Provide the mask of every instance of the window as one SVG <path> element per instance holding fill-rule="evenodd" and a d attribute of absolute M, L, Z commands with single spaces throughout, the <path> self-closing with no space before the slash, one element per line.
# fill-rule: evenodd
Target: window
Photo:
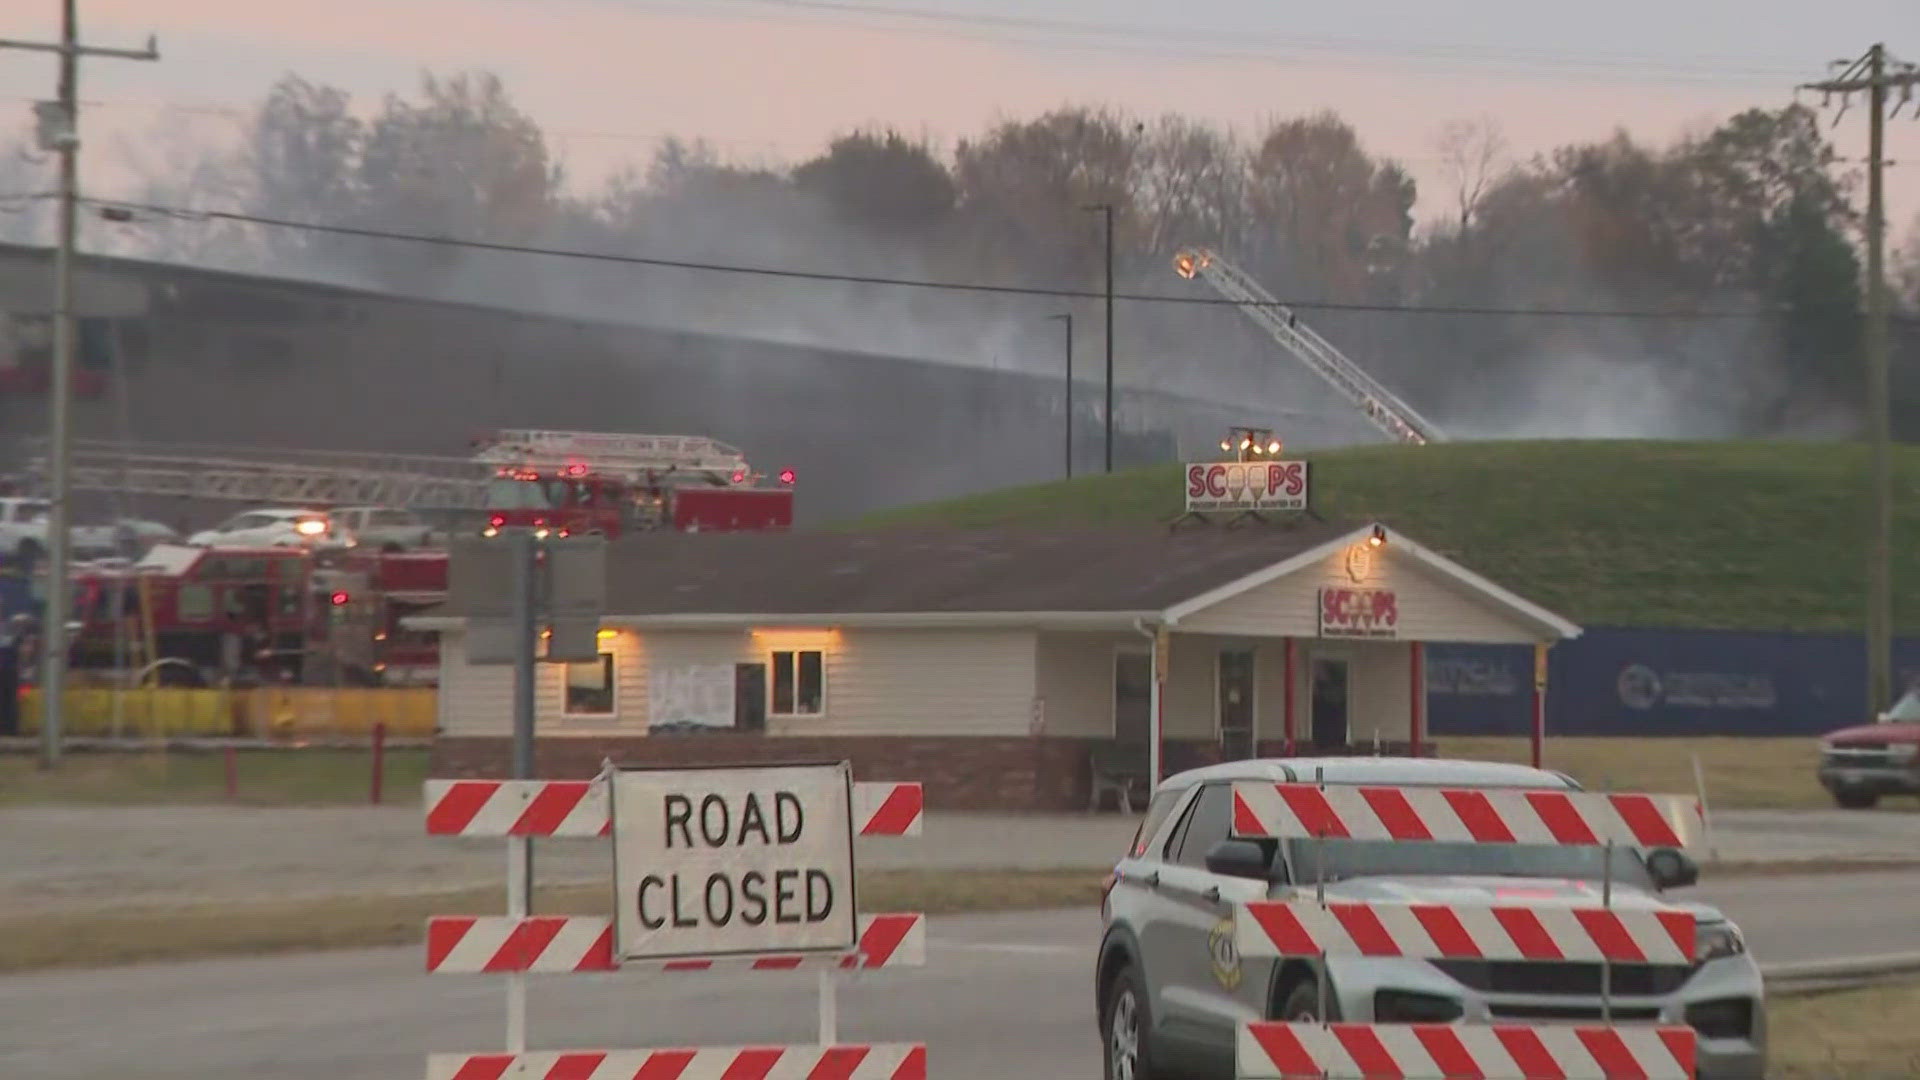
<path fill-rule="evenodd" d="M 1146 854 L 1147 848 L 1167 817 L 1178 803 L 1183 791 L 1164 790 L 1153 795 L 1146 813 L 1129 849 L 1130 857 L 1138 858 Z"/>
<path fill-rule="evenodd" d="M 377 510 L 369 513 L 369 524 L 376 526 L 406 527 L 415 524 L 416 520 L 413 514 L 404 510 Z"/>
<path fill-rule="evenodd" d="M 1206 856 L 1215 844 L 1228 838 L 1232 804 L 1230 784 L 1215 783 L 1204 786 L 1195 802 L 1180 839 L 1177 860 L 1181 864 L 1204 869 Z"/>
<path fill-rule="evenodd" d="M 772 652 L 772 678 L 770 715 L 778 716 L 819 715 L 822 711 L 824 692 L 823 654 L 818 649 Z"/>
<path fill-rule="evenodd" d="M 614 656 L 603 651 L 596 661 L 565 663 L 564 714 L 570 716 L 586 716 L 609 717 L 614 714 L 615 682 Z"/>
<path fill-rule="evenodd" d="M 182 585 L 178 590 L 176 598 L 176 615 L 182 622 L 206 622 L 212 618 L 214 607 L 214 591 L 206 585 Z"/>
<path fill-rule="evenodd" d="M 1143 652 L 1120 652 L 1115 656 L 1113 698 L 1113 731 L 1115 738 L 1124 743 L 1137 744 L 1147 741 L 1150 731 L 1152 683 L 1153 679 L 1151 654 Z"/>

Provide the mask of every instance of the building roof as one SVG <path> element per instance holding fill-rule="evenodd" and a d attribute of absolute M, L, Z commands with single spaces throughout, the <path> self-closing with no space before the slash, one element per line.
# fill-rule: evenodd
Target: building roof
<path fill-rule="evenodd" d="M 603 621 L 612 624 L 686 627 L 860 622 L 873 625 L 996 625 L 1107 626 L 1141 618 L 1174 625 L 1190 614 L 1307 567 L 1376 532 L 1402 554 L 1540 631 L 1544 639 L 1577 637 L 1581 628 L 1381 525 L 1300 520 L 1244 527 L 1148 528 L 1069 531 L 996 530 L 854 533 L 644 533 L 609 544 Z M 410 624 L 449 626 L 473 611 L 456 582 L 447 603 Z"/>
<path fill-rule="evenodd" d="M 650 533 L 614 541 L 609 545 L 606 612 L 608 616 L 991 613 L 1155 613 L 1353 533 L 1355 525 L 1305 522 L 1247 527 L 1046 532 L 1012 530 L 854 533 Z M 433 614 L 464 615 L 461 596 Z"/>

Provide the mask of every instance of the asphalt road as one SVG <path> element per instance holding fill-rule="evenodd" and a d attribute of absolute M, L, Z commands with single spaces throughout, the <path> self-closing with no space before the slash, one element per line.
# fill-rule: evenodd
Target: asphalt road
<path fill-rule="evenodd" d="M 0 1075 L 12 1080 L 74 1080 L 137 1075 L 148 1080 L 381 1080 L 422 1075 L 428 1050 L 484 1050 L 501 1044 L 505 992 L 494 979 L 422 975 L 420 950 L 406 948 L 286 957 L 180 963 L 86 972 L 59 972 L 0 979 Z M 1090 950 L 1099 930 L 1096 911 L 1071 910 L 937 919 L 932 923 L 928 967 L 868 974 L 839 993 L 843 1039 L 926 1040 L 938 1076 L 1097 1076 L 1098 1050 L 1091 1019 Z M 530 991 L 530 1042 L 537 1047 L 619 1047 L 812 1041 L 814 1034 L 813 977 L 804 973 L 577 976 L 536 979 Z M 1739 920 L 1763 963 L 1920 949 L 1920 921 L 1911 917 L 1911 897 L 1920 891 L 1920 871 L 1747 879 L 1693 891 Z"/>

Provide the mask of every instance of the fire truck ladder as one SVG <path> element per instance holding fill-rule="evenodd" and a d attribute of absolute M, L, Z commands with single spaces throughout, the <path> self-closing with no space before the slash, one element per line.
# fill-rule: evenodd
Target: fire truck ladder
<path fill-rule="evenodd" d="M 1175 270 L 1188 280 L 1200 276 L 1270 335 L 1282 347 L 1354 405 L 1383 432 L 1398 442 L 1419 445 L 1447 440 L 1441 430 L 1380 384 L 1358 365 L 1304 323 L 1253 278 L 1204 247 L 1181 251 L 1175 258 Z"/>
<path fill-rule="evenodd" d="M 498 467 L 471 459 L 323 451 L 283 451 L 199 445 L 122 444 L 114 440 L 75 440 L 70 478 L 75 489 L 297 506 L 377 505 L 432 510 L 486 510 L 487 485 Z M 31 464 L 32 478 L 42 483 L 48 478 L 44 455 Z"/>

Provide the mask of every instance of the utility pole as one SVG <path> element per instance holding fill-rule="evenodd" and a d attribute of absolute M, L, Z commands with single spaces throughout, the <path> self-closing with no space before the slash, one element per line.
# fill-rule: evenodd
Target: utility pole
<path fill-rule="evenodd" d="M 77 61 L 84 55 L 151 61 L 159 59 L 155 39 L 150 36 L 146 49 L 137 51 L 80 45 L 78 39 L 76 0 L 63 0 L 61 38 L 58 44 L 0 39 L 0 47 L 58 54 L 57 100 L 36 104 L 40 146 L 59 154 L 58 220 L 55 259 L 54 348 L 49 426 L 49 509 L 46 546 L 47 582 L 42 635 L 44 646 L 42 689 L 43 706 L 41 767 L 51 769 L 59 762 L 65 675 L 68 651 L 70 528 L 71 387 L 75 348 L 72 264 L 76 237 L 78 130 Z"/>
<path fill-rule="evenodd" d="M 1071 478 L 1073 474 L 1073 319 L 1071 312 L 1048 316 L 1049 321 L 1063 321 L 1065 328 L 1064 359 L 1064 409 L 1065 447 L 1064 468 L 1066 477 Z"/>
<path fill-rule="evenodd" d="M 1866 330 L 1866 404 L 1871 461 L 1872 517 L 1868 547 L 1867 646 L 1867 704 L 1875 716 L 1892 705 L 1892 601 L 1891 558 L 1892 506 L 1888 302 L 1884 270 L 1885 221 L 1884 198 L 1884 128 L 1889 90 L 1900 89 L 1902 105 L 1913 101 L 1914 88 L 1920 85 L 1920 67 L 1891 60 L 1883 44 L 1875 43 L 1861 58 L 1832 64 L 1841 71 L 1834 78 L 1802 85 L 1802 89 L 1842 95 L 1842 114 L 1855 92 L 1865 92 L 1869 100 L 1869 180 L 1866 231 L 1867 263 Z"/>
<path fill-rule="evenodd" d="M 1110 203 L 1099 203 L 1082 207 L 1087 211 L 1104 214 L 1105 261 L 1105 472 L 1112 473 L 1114 465 L 1114 321 L 1114 206 Z"/>

